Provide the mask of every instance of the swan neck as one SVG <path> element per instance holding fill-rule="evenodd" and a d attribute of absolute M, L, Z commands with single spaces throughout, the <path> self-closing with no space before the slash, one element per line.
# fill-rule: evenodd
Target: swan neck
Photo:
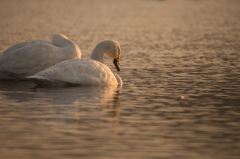
<path fill-rule="evenodd" d="M 100 44 L 97 45 L 93 51 L 91 57 L 91 59 L 93 59 L 103 63 L 103 60 L 104 54 L 106 51 L 107 50 L 105 46 L 100 43 Z"/>

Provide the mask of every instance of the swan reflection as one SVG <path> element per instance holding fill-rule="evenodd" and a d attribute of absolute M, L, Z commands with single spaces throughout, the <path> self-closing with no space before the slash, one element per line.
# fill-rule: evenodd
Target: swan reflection
<path fill-rule="evenodd" d="M 57 105 L 71 105 L 71 104 L 76 106 L 92 104 L 93 103 L 105 104 L 106 103 L 113 98 L 117 88 L 117 86 L 81 86 L 77 87 L 71 87 L 53 88 L 35 87 L 30 91 L 36 92 L 37 96 L 35 98 L 39 99 L 40 98 L 45 98 L 48 103 L 48 104 Z"/>
<path fill-rule="evenodd" d="M 26 119 L 30 118 L 39 120 L 39 115 L 44 115 L 40 120 L 57 119 L 65 120 L 66 118 L 75 120 L 75 121 L 86 117 L 89 118 L 93 118 L 101 116 L 114 117 L 118 114 L 120 88 L 116 85 L 110 86 L 89 86 L 69 87 L 55 88 L 33 87 L 35 86 L 32 82 L 28 81 L 29 82 L 0 82 L 0 87 L 0 104 L 5 107 L 1 107 L 8 111 L 6 112 L 13 112 L 18 114 L 22 118 Z"/>

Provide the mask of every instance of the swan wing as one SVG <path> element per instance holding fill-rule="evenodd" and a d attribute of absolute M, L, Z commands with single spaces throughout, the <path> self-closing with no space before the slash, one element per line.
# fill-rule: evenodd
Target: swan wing
<path fill-rule="evenodd" d="M 49 85 L 53 85 L 61 83 L 64 84 L 89 85 L 105 85 L 118 84 L 118 82 L 115 76 L 109 68 L 104 64 L 95 60 L 91 59 L 73 59 L 75 60 L 70 60 L 61 62 L 38 73 L 33 76 L 28 77 L 28 78 L 33 80 L 34 81 L 38 84 L 46 85 L 47 82 L 48 84 Z M 42 79 L 43 83 L 40 82 Z"/>

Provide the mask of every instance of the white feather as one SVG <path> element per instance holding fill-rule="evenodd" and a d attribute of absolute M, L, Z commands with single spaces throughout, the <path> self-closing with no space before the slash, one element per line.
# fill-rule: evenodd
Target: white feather
<path fill-rule="evenodd" d="M 21 43 L 13 46 L 6 50 L 0 54 L 0 80 L 9 80 L 13 79 L 18 80 L 25 80 L 25 77 L 33 75 L 40 71 L 45 69 L 62 61 L 72 59 L 76 59 L 81 58 L 81 53 L 79 47 L 75 43 L 68 39 L 65 35 L 59 34 L 53 36 L 52 43 L 48 41 L 43 40 L 39 40 L 28 42 Z"/>
<path fill-rule="evenodd" d="M 44 85 L 122 85 L 122 81 L 119 75 L 115 74 L 104 64 L 100 61 L 105 52 L 112 59 L 117 58 L 119 53 L 120 48 L 119 44 L 115 41 L 106 41 L 101 43 L 94 49 L 93 54 L 98 54 L 97 59 L 76 59 L 64 61 L 59 63 L 40 72 L 32 76 L 26 77 L 32 80 L 37 84 Z M 116 45 L 115 49 L 109 49 L 112 45 Z M 94 56 L 91 57 L 94 58 Z"/>

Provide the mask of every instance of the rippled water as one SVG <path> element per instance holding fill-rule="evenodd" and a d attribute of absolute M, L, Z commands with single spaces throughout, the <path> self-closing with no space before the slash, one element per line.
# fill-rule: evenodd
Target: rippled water
<path fill-rule="evenodd" d="M 87 1 L 29 1 L 0 1 L 0 48 L 1 52 L 14 44 L 25 41 L 39 39 L 51 40 L 52 34 L 63 33 L 78 44 L 81 49 L 83 58 L 89 58 L 91 51 L 98 42 L 105 39 L 113 39 L 118 40 L 122 47 L 120 76 L 122 77 L 124 84 L 122 88 L 110 87 L 77 87 L 45 88 L 37 87 L 30 81 L 20 82 L 6 81 L 0 83 L 0 158 L 24 158 L 145 158 L 201 158 L 236 159 L 240 157 L 240 34 L 240 2 L 236 0 L 206 0 L 142 0 L 120 1 L 111 0 L 97 1 L 93 0 Z M 105 58 L 106 64 L 114 71 L 112 62 Z"/>

